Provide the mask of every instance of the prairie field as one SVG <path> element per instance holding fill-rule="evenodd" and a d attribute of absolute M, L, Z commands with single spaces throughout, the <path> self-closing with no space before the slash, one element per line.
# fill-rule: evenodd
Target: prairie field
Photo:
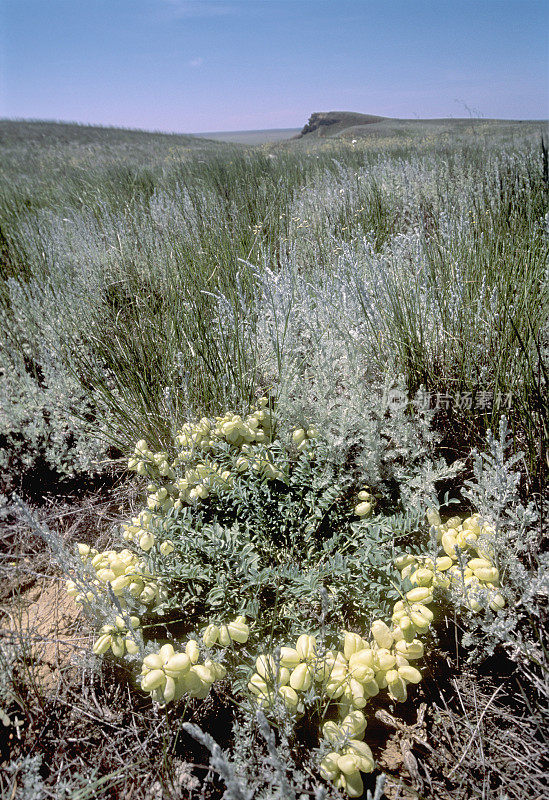
<path fill-rule="evenodd" d="M 321 128 L 296 138 L 259 131 L 208 138 L 55 123 L 0 121 L 0 749 L 0 793 L 7 798 L 252 799 L 325 798 L 524 800 L 545 797 L 548 716 L 547 599 L 549 588 L 547 536 L 549 293 L 549 171 L 547 123 L 482 120 L 390 120 L 349 115 L 328 134 Z"/>

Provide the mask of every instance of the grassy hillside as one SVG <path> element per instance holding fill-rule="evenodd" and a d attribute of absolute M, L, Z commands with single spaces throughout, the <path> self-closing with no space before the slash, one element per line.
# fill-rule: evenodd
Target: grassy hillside
<path fill-rule="evenodd" d="M 9 120 L 1 119 L 0 124 L 0 147 L 4 148 L 21 144 L 48 147 L 63 145 L 117 147 L 152 145 L 159 149 L 172 146 L 192 146 L 197 144 L 192 136 L 113 127 L 87 125 L 65 122 L 21 120 Z"/>
<path fill-rule="evenodd" d="M 523 800 L 544 795 L 548 724 L 546 488 L 549 348 L 549 167 L 537 124 L 383 120 L 350 116 L 333 123 L 337 137 L 307 133 L 298 140 L 249 145 L 48 123 L 3 123 L 0 147 L 0 493 L 0 626 L 10 634 L 0 639 L 0 748 L 0 795 L 117 800 L 325 797 L 373 796 L 379 772 L 386 774 L 386 798 L 436 800 Z M 360 137 L 349 130 L 380 131 Z"/>
<path fill-rule="evenodd" d="M 176 163 L 189 157 L 218 151 L 223 145 L 191 136 L 166 134 L 127 129 L 38 121 L 0 120 L 0 151 L 2 155 L 0 178 L 3 186 L 19 187 L 23 201 L 35 205 L 43 202 L 48 205 L 47 195 L 58 197 L 79 194 L 83 201 L 93 189 L 92 184 L 95 176 L 100 180 L 102 170 L 107 185 L 113 180 L 127 181 L 122 174 L 124 170 L 134 170 L 135 180 L 145 180 L 149 169 L 161 170 L 163 165 Z M 32 188 L 28 184 L 32 175 Z"/>

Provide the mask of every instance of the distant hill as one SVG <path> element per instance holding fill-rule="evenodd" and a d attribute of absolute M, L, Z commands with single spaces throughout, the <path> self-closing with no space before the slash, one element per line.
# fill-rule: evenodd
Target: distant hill
<path fill-rule="evenodd" d="M 295 138 L 300 134 L 300 128 L 293 128 L 289 129 L 278 129 L 235 131 L 225 131 L 198 133 L 192 135 L 199 138 L 206 138 L 213 141 L 242 144 L 255 145 L 282 141 Z"/>
<path fill-rule="evenodd" d="M 547 120 L 506 120 L 475 118 L 403 119 L 377 116 L 351 112 L 314 112 L 297 137 L 298 140 L 310 142 L 320 138 L 369 139 L 413 139 L 429 137 L 439 137 L 445 134 L 453 135 L 457 134 L 530 133 L 547 127 Z"/>
<path fill-rule="evenodd" d="M 335 111 L 331 112 L 316 112 L 311 115 L 307 123 L 300 132 L 299 137 L 314 135 L 321 136 L 335 136 L 352 127 L 367 125 L 380 122 L 387 118 L 378 116 L 349 112 L 342 112 Z"/>

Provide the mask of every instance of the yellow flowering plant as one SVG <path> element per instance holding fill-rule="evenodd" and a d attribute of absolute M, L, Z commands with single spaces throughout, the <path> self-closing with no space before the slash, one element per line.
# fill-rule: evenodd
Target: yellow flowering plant
<path fill-rule="evenodd" d="M 495 530 L 476 514 L 442 519 L 437 509 L 405 516 L 378 513 L 378 495 L 368 486 L 345 490 L 326 466 L 321 435 L 312 427 L 295 428 L 286 442 L 277 437 L 273 407 L 264 398 L 249 416 L 231 414 L 185 426 L 178 435 L 179 454 L 171 460 L 165 452 L 153 453 L 144 441 L 138 442 L 128 466 L 148 480 L 146 506 L 121 528 L 125 547 L 99 551 L 80 543 L 76 553 L 87 578 L 74 574 L 67 582 L 67 593 L 92 613 L 98 597 L 103 601 L 94 653 L 125 660 L 134 669 L 136 685 L 162 707 L 185 699 L 204 700 L 219 681 L 229 680 L 235 691 L 275 720 L 280 714 L 293 721 L 306 716 L 317 726 L 319 741 L 319 775 L 352 798 L 363 795 L 363 776 L 376 768 L 373 753 L 366 740 L 367 720 L 381 695 L 396 703 L 405 702 L 423 676 L 420 667 L 439 598 L 447 597 L 475 612 L 487 607 L 495 613 L 505 605 L 494 548 Z M 432 547 L 407 549 L 411 529 L 429 531 Z M 161 619 L 169 640 L 157 641 L 149 633 Z"/>

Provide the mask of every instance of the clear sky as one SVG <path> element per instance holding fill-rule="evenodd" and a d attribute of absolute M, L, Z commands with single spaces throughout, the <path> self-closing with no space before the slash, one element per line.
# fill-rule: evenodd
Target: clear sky
<path fill-rule="evenodd" d="M 344 110 L 398 117 L 467 117 L 532 119 L 549 118 L 549 2 L 545 0 L 0 0 L 0 117 L 51 119 L 181 132 L 301 127 L 313 111 Z"/>

